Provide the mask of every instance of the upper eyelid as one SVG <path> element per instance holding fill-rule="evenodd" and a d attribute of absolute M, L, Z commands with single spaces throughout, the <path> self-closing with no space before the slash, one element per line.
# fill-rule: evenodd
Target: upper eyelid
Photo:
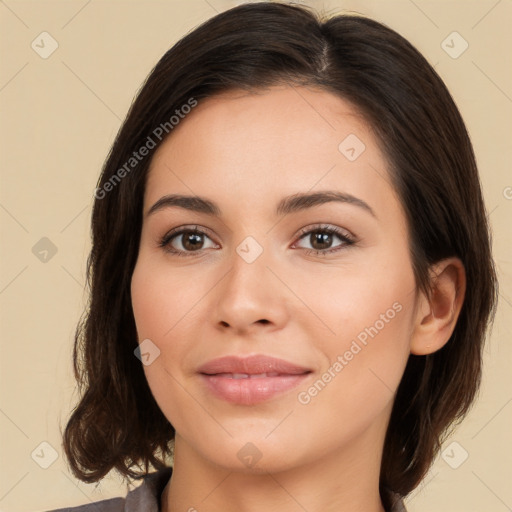
<path fill-rule="evenodd" d="M 302 228 L 296 236 L 301 237 L 315 231 L 330 231 L 338 235 L 344 235 L 351 239 L 356 237 L 350 231 L 345 228 L 326 223 L 320 223 L 320 224 L 309 226 Z"/>
<path fill-rule="evenodd" d="M 209 236 L 210 233 L 214 233 L 210 229 L 194 224 L 189 225 L 185 225 L 176 227 L 171 229 L 164 234 L 164 238 L 165 237 L 173 235 L 182 234 L 185 232 L 198 232 L 201 234 L 205 234 Z"/>

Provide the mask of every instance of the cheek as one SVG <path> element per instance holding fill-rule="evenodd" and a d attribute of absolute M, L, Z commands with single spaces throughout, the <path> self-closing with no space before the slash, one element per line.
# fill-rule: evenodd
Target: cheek
<path fill-rule="evenodd" d="M 351 341 L 357 339 L 363 344 L 372 339 L 379 339 L 381 344 L 393 341 L 395 345 L 409 342 L 408 335 L 412 325 L 412 312 L 414 305 L 415 281 L 412 269 L 406 260 L 393 257 L 391 262 L 375 257 L 360 264 L 353 264 L 346 267 L 322 269 L 310 275 L 304 274 L 294 282 L 294 291 L 296 295 L 303 298 L 309 309 L 304 315 L 297 316 L 296 320 L 310 332 L 315 324 L 319 330 L 316 338 L 327 353 L 348 349 Z"/>
<path fill-rule="evenodd" d="M 194 306 L 198 304 L 205 292 L 202 287 L 197 285 L 201 280 L 194 278 L 195 284 L 191 287 L 190 272 L 185 271 L 181 273 L 175 269 L 171 272 L 159 263 L 153 264 L 149 258 L 139 258 L 132 277 L 131 290 L 132 306 L 139 339 L 150 338 L 158 345 L 162 344 L 177 331 L 193 323 L 194 315 L 196 310 Z"/>
<path fill-rule="evenodd" d="M 365 421 L 389 404 L 400 381 L 410 352 L 410 340 L 414 319 L 415 283 L 412 269 L 398 259 L 376 259 L 371 264 L 324 276 L 316 276 L 315 280 L 302 281 L 300 293 L 308 299 L 308 304 L 324 326 L 321 337 L 317 334 L 315 338 L 317 347 L 324 356 L 319 378 L 312 387 L 302 390 L 298 398 L 300 403 L 311 407 L 310 413 L 325 415 L 326 411 L 336 417 L 350 411 L 359 411 L 361 421 Z M 313 323 L 319 327 L 318 319 L 309 314 L 309 325 L 303 324 L 303 329 L 309 330 L 313 339 Z M 336 404 L 337 408 L 326 408 L 326 404 Z"/>
<path fill-rule="evenodd" d="M 148 338 L 159 349 L 159 355 L 150 364 L 143 367 L 148 384 L 154 397 L 163 413 L 176 429 L 180 429 L 184 417 L 204 414 L 201 409 L 190 397 L 183 385 L 182 365 L 190 348 L 190 340 L 197 337 L 197 326 L 202 324 L 198 318 L 200 301 L 208 291 L 208 286 L 200 286 L 201 280 L 194 280 L 194 287 L 190 282 L 190 270 L 181 272 L 177 268 L 170 272 L 159 262 L 155 263 L 146 255 L 142 253 L 134 270 L 131 285 L 131 299 L 139 343 Z"/>

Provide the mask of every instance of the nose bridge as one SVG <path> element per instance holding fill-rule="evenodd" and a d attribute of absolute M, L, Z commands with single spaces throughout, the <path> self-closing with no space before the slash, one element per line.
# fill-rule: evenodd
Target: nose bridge
<path fill-rule="evenodd" d="M 268 282 L 271 275 L 266 265 L 271 265 L 269 248 L 264 246 L 263 242 L 259 242 L 252 236 L 248 236 L 235 247 L 231 259 L 230 257 L 231 270 L 228 275 L 228 281 L 225 292 L 236 301 L 243 301 L 247 305 L 252 304 L 256 305 L 268 292 L 272 285 Z"/>
<path fill-rule="evenodd" d="M 282 286 L 267 266 L 271 267 L 271 251 L 267 249 L 252 236 L 248 236 L 236 246 L 230 260 L 230 269 L 226 276 L 217 296 L 217 321 L 239 329 L 244 329 L 256 322 L 263 320 L 277 325 L 283 322 L 286 316 L 286 300 L 278 290 Z"/>

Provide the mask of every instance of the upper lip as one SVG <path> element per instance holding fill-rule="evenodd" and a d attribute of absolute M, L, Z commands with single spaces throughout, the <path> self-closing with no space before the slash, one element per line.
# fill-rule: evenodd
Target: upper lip
<path fill-rule="evenodd" d="M 238 374 L 259 375 L 265 373 L 276 373 L 280 375 L 297 375 L 311 372 L 310 369 L 282 359 L 263 355 L 255 355 L 243 357 L 233 355 L 214 359 L 201 366 L 198 370 L 199 373 L 211 375 L 227 373 L 228 374 Z"/>

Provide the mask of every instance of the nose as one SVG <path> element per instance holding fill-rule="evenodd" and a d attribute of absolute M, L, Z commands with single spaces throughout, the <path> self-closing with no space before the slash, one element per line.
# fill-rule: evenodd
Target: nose
<path fill-rule="evenodd" d="M 247 259 L 243 253 L 233 252 L 233 256 L 230 261 L 231 268 L 216 288 L 216 325 L 223 330 L 233 330 L 234 334 L 245 334 L 262 329 L 268 332 L 280 329 L 285 325 L 289 317 L 289 308 L 291 293 L 286 287 L 282 280 L 278 278 L 279 270 L 265 250 L 253 261 Z"/>

